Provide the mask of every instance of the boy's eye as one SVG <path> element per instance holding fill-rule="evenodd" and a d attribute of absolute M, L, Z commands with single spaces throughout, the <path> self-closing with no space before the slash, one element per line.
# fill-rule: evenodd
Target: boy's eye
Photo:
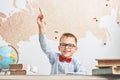
<path fill-rule="evenodd" d="M 61 48 L 62 47 L 65 47 L 72 48 L 76 46 L 74 44 L 70 44 L 60 43 Z"/>
<path fill-rule="evenodd" d="M 73 47 L 75 45 L 71 44 L 68 44 L 68 46 Z"/>

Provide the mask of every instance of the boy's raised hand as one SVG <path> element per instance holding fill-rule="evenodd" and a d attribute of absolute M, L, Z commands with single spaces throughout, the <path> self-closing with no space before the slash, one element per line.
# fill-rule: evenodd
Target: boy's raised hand
<path fill-rule="evenodd" d="M 42 34 L 44 33 L 44 30 L 45 22 L 43 21 L 44 17 L 40 8 L 39 9 L 40 13 L 37 18 L 37 22 L 39 29 L 39 33 Z"/>

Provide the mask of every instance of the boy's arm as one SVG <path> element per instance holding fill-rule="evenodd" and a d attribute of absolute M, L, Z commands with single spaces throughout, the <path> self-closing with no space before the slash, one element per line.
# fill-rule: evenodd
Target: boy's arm
<path fill-rule="evenodd" d="M 80 62 L 77 58 L 73 58 L 74 71 L 75 72 L 69 72 L 66 74 L 73 74 L 71 75 L 77 74 L 82 75 L 86 75 L 87 73 L 85 68 Z"/>
<path fill-rule="evenodd" d="M 40 44 L 42 49 L 44 52 L 48 57 L 51 64 L 53 64 L 55 60 L 55 56 L 56 56 L 54 51 L 50 48 L 46 37 L 45 36 L 45 35 L 40 34 L 39 37 Z"/>
<path fill-rule="evenodd" d="M 79 63 L 75 63 L 75 66 L 74 64 L 75 68 L 74 72 L 69 72 L 65 74 L 72 75 L 87 75 L 87 73 L 84 67 L 82 67 L 84 66 Z"/>
<path fill-rule="evenodd" d="M 40 13 L 37 19 L 37 22 L 39 30 L 39 39 L 41 47 L 44 52 L 48 57 L 50 61 L 50 63 L 53 63 L 55 59 L 54 60 L 55 54 L 54 56 L 54 51 L 52 51 L 48 45 L 49 45 L 46 37 L 45 36 L 45 23 L 43 19 L 44 17 L 40 9 L 39 8 L 40 12 Z"/>
<path fill-rule="evenodd" d="M 86 75 L 87 73 L 85 68 L 77 59 L 76 62 L 75 67 L 76 65 L 75 73 L 78 74 Z"/>

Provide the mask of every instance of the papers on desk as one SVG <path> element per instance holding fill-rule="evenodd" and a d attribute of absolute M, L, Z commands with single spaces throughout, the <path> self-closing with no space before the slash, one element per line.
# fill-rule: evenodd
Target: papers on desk
<path fill-rule="evenodd" d="M 86 75 L 86 73 L 80 72 L 70 72 L 65 75 Z"/>

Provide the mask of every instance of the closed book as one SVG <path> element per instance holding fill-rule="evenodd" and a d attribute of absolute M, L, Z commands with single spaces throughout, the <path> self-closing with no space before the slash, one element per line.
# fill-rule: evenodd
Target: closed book
<path fill-rule="evenodd" d="M 27 71 L 26 73 L 26 70 L 10 70 L 10 75 L 26 75 Z"/>
<path fill-rule="evenodd" d="M 10 64 L 9 67 L 10 71 L 12 69 L 22 69 L 23 68 L 23 64 Z"/>
<path fill-rule="evenodd" d="M 120 75 L 120 66 L 112 66 L 110 67 L 105 67 L 96 69 L 92 69 L 92 75 Z"/>
<path fill-rule="evenodd" d="M 96 59 L 98 63 L 98 65 L 96 66 L 101 67 L 105 67 L 116 66 L 120 66 L 120 58 L 115 58 L 111 59 L 106 58 L 102 59 Z"/>

